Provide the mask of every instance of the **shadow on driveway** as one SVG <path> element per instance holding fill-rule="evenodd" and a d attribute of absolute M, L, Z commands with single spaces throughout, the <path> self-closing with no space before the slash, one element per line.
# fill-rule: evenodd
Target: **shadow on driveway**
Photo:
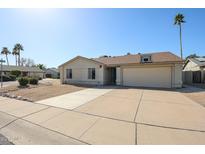
<path fill-rule="evenodd" d="M 0 135 L 0 145 L 13 145 L 13 143 L 9 141 L 6 137 L 1 134 Z"/>

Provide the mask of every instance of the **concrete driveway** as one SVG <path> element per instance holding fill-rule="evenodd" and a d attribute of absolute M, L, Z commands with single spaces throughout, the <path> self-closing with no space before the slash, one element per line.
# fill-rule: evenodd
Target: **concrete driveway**
<path fill-rule="evenodd" d="M 37 103 L 51 106 L 56 107 L 67 109 L 69 109 L 71 110 L 80 106 L 92 100 L 93 100 L 98 97 L 105 94 L 106 93 L 112 90 L 112 89 L 94 88 L 86 88 L 88 89 L 78 91 L 76 92 L 69 93 L 64 95 L 54 97 L 40 101 L 35 102 Z"/>
<path fill-rule="evenodd" d="M 121 89 L 110 89 L 104 93 L 71 109 L 55 107 L 52 104 L 52 99 L 50 100 L 51 104 L 50 106 L 48 102 L 43 104 L 18 101 L 7 99 L 0 97 L 0 133 L 7 138 L 11 142 L 15 144 L 205 144 L 205 108 L 186 97 L 179 92 L 172 91 L 124 88 L 123 88 Z M 68 103 L 68 97 L 66 101 Z"/>

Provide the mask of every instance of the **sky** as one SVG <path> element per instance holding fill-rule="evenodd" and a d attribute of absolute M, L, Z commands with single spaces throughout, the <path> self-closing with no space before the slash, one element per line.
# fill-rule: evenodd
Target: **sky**
<path fill-rule="evenodd" d="M 174 24 L 174 16 L 178 13 L 184 14 L 186 23 L 182 27 L 183 52 L 184 57 L 194 53 L 200 56 L 205 56 L 205 9 L 0 9 L 0 17 L 1 21 L 0 26 L 0 48 L 7 47 L 11 51 L 16 43 L 21 43 L 25 49 L 20 55 L 25 58 L 30 58 L 34 60 L 36 64 L 44 64 L 48 67 L 57 67 L 61 64 L 78 55 L 84 56 L 89 58 L 102 56 L 103 55 L 115 56 L 128 54 L 128 52 L 132 54 L 170 51 L 179 56 L 180 55 L 179 32 L 179 27 Z M 9 55 L 10 64 L 15 64 L 15 56 Z M 2 54 L 0 58 L 6 58 Z"/>

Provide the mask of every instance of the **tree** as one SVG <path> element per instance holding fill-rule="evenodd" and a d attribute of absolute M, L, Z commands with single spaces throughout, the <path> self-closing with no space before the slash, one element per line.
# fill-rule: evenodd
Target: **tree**
<path fill-rule="evenodd" d="M 21 75 L 21 71 L 17 70 L 12 70 L 10 73 L 10 74 L 16 76 L 14 77 L 19 77 Z"/>
<path fill-rule="evenodd" d="M 27 58 L 21 58 L 20 65 L 21 66 L 31 67 L 35 66 L 35 63 L 33 59 Z"/>
<path fill-rule="evenodd" d="M 3 47 L 2 52 L 1 50 L 1 54 L 4 54 L 6 56 L 7 64 L 8 66 L 9 64 L 8 55 L 12 53 L 8 50 L 8 48 L 7 47 Z"/>
<path fill-rule="evenodd" d="M 15 57 L 16 65 L 17 67 L 18 62 L 17 57 L 19 54 L 19 53 L 16 47 L 14 47 L 12 53 L 12 55 L 16 56 Z"/>
<path fill-rule="evenodd" d="M 27 58 L 26 61 L 25 66 L 27 67 L 31 67 L 35 66 L 35 63 L 33 59 Z"/>
<path fill-rule="evenodd" d="M 18 66 L 20 66 L 20 52 L 24 50 L 22 45 L 19 43 L 18 43 L 13 47 L 17 50 L 18 54 Z"/>
<path fill-rule="evenodd" d="M 175 16 L 174 23 L 174 25 L 178 25 L 179 26 L 180 38 L 180 47 L 181 57 L 183 60 L 183 56 L 182 41 L 182 27 L 181 29 L 182 23 L 185 23 L 184 19 L 184 15 L 179 13 Z"/>
<path fill-rule="evenodd" d="M 27 59 L 25 58 L 21 58 L 20 64 L 21 66 L 25 66 L 27 62 Z"/>
<path fill-rule="evenodd" d="M 39 69 L 45 70 L 46 68 L 47 67 L 43 64 L 37 64 L 36 67 L 41 68 Z"/>

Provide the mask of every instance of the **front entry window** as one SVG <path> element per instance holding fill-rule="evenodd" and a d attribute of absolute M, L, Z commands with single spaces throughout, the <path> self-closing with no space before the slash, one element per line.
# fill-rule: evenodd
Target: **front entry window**
<path fill-rule="evenodd" d="M 93 79 L 93 81 L 96 77 L 95 68 L 88 68 L 88 79 Z"/>

